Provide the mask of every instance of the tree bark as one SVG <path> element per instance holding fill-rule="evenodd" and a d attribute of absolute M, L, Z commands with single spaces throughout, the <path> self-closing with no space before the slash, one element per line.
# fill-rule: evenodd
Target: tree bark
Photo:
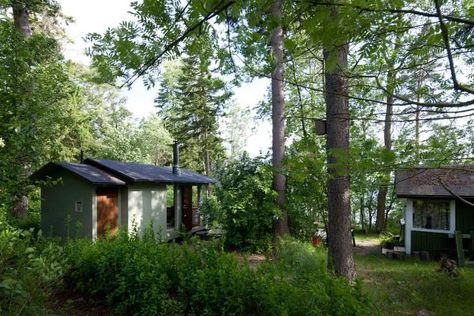
<path fill-rule="evenodd" d="M 325 47 L 323 51 L 325 66 L 325 89 L 327 132 L 327 152 L 328 174 L 327 188 L 328 192 L 328 228 L 329 242 L 328 247 L 329 265 L 333 267 L 336 274 L 346 277 L 351 283 L 355 277 L 355 269 L 352 252 L 351 231 L 350 187 L 348 162 L 349 148 L 349 132 L 350 122 L 348 98 L 348 88 L 347 79 L 344 74 L 348 65 L 348 43 Z M 337 19 L 337 9 L 332 7 L 332 16 Z M 335 59 L 336 66 L 330 66 Z"/>
<path fill-rule="evenodd" d="M 22 34 L 24 38 L 29 38 L 32 34 L 31 28 L 29 22 L 29 14 L 27 6 L 27 0 L 21 1 L 16 0 L 12 2 L 12 7 L 13 13 L 14 23 L 16 30 Z"/>
<path fill-rule="evenodd" d="M 365 221 L 364 210 L 365 212 L 365 207 L 364 203 L 365 195 L 366 194 L 362 193 L 362 197 L 360 199 L 360 216 L 361 230 L 365 232 L 366 232 Z"/>
<path fill-rule="evenodd" d="M 387 96 L 386 103 L 386 110 L 384 128 L 384 146 L 387 151 L 391 151 L 392 147 L 392 126 L 393 108 L 394 100 L 393 93 L 394 89 L 393 87 L 393 83 L 395 79 L 394 73 L 390 69 L 387 73 L 387 87 L 389 92 Z M 386 171 L 385 177 L 380 185 L 377 197 L 376 229 L 377 232 L 382 232 L 385 228 L 386 195 L 387 195 L 390 178 L 391 171 L 389 170 L 387 165 L 385 165 Z"/>
<path fill-rule="evenodd" d="M 420 158 L 420 116 L 421 108 L 418 104 L 416 107 L 415 114 L 415 158 L 416 164 L 420 164 L 421 159 Z M 423 70 L 421 70 L 417 72 L 417 76 L 416 81 L 417 79 L 416 98 L 417 102 L 420 102 L 421 98 L 421 94 L 420 90 L 422 87 L 423 81 L 424 79 L 423 74 Z"/>
<path fill-rule="evenodd" d="M 32 33 L 29 21 L 29 12 L 27 6 L 28 0 L 21 1 L 17 0 L 13 0 L 11 6 L 12 6 L 14 25 L 16 30 L 22 35 L 23 39 L 27 39 L 31 37 Z M 27 193 L 23 191 L 24 192 L 19 192 L 18 200 L 15 206 L 11 210 L 11 214 L 15 217 L 26 218 L 28 213 L 29 199 Z M 28 174 L 31 173 L 30 163 L 24 161 L 24 158 L 19 158 L 18 163 L 23 165 L 21 169 L 25 169 Z M 30 93 L 32 88 L 31 84 L 27 84 L 25 88 L 25 93 Z M 23 106 L 27 106 L 24 103 Z M 27 168 L 23 168 L 24 165 Z"/>
<path fill-rule="evenodd" d="M 281 236 L 289 233 L 287 209 L 284 208 L 286 189 L 286 180 L 283 168 L 283 164 L 285 145 L 285 137 L 284 133 L 285 129 L 284 112 L 283 77 L 284 72 L 283 61 L 283 29 L 279 22 L 278 25 L 273 31 L 271 37 L 271 45 L 275 60 L 275 68 L 272 74 L 272 79 L 271 83 L 272 91 L 272 162 L 274 171 L 273 178 L 273 189 L 278 193 L 276 204 L 281 213 L 274 223 L 274 232 L 275 236 Z M 280 22 L 282 14 L 281 8 L 282 6 L 282 0 L 274 0 L 271 7 L 271 15 L 276 21 Z"/>

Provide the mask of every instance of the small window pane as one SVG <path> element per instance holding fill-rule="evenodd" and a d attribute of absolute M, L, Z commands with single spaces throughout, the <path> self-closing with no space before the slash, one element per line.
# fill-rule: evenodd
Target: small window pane
<path fill-rule="evenodd" d="M 83 210 L 83 206 L 82 201 L 76 201 L 75 204 L 75 212 L 82 212 Z"/>
<path fill-rule="evenodd" d="M 450 205 L 449 201 L 431 200 L 413 200 L 413 207 L 414 211 L 413 216 L 413 227 L 418 228 L 430 229 L 443 230 L 449 230 L 450 226 L 449 220 L 450 210 Z"/>

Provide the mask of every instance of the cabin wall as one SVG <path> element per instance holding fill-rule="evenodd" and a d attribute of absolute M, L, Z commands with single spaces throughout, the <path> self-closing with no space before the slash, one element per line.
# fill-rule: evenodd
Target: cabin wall
<path fill-rule="evenodd" d="M 474 231 L 474 207 L 467 204 L 459 200 L 456 200 L 456 230 L 460 230 L 464 234 L 470 234 L 471 231 Z M 464 249 L 468 249 L 470 250 L 474 249 L 472 242 L 473 242 L 471 238 L 463 238 L 463 245 Z M 474 199 L 467 199 L 469 202 L 474 203 Z"/>
<path fill-rule="evenodd" d="M 127 187 L 124 187 L 120 188 L 119 193 L 120 208 L 119 210 L 120 218 L 119 222 L 120 226 L 128 230 L 128 216 L 129 218 L 128 209 L 128 189 Z"/>
<path fill-rule="evenodd" d="M 127 221 L 128 227 L 128 232 L 133 233 L 136 229 L 141 236 L 146 228 L 153 223 L 153 229 L 156 233 L 161 234 L 161 238 L 167 238 L 166 233 L 167 229 L 166 225 L 166 185 L 148 184 L 134 184 L 128 186 L 128 217 Z"/>
<path fill-rule="evenodd" d="M 450 249 L 455 250 L 454 240 L 453 238 L 449 238 L 449 234 L 441 233 L 430 232 L 412 231 L 411 235 L 412 235 L 411 239 L 412 243 L 411 247 L 412 249 L 412 253 L 418 251 L 428 251 L 434 258 L 438 257 L 443 254 L 448 254 L 452 251 Z"/>
<path fill-rule="evenodd" d="M 474 228 L 474 207 L 462 202 L 463 201 L 456 200 L 456 230 L 460 230 L 464 234 L 469 234 Z M 468 201 L 474 203 L 474 199 L 468 199 Z"/>
<path fill-rule="evenodd" d="M 95 186 L 65 170 L 58 170 L 52 177 L 61 179 L 58 183 L 51 185 L 43 185 L 41 188 L 41 227 L 43 231 L 47 236 L 60 237 L 64 240 L 68 238 L 85 237 L 90 238 L 92 230 L 92 220 L 93 198 L 95 195 Z M 76 202 L 81 202 L 82 206 L 82 211 L 76 211 Z"/>

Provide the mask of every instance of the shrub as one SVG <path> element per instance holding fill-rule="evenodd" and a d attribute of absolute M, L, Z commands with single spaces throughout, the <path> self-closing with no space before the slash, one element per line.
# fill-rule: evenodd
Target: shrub
<path fill-rule="evenodd" d="M 379 236 L 380 242 L 382 247 L 387 248 L 392 248 L 395 246 L 403 246 L 403 242 L 400 241 L 400 237 L 393 234 L 389 232 L 384 232 Z"/>
<path fill-rule="evenodd" d="M 321 248 L 316 248 L 308 243 L 303 243 L 290 239 L 280 241 L 280 245 L 276 252 L 275 260 L 264 263 L 257 272 L 259 279 L 258 314 L 267 315 L 366 315 L 370 313 L 370 305 L 366 297 L 362 294 L 359 282 L 354 286 L 350 286 L 345 279 L 330 275 L 326 269 L 326 251 Z"/>
<path fill-rule="evenodd" d="M 238 160 L 228 162 L 217 171 L 220 181 L 215 190 L 216 201 L 211 200 L 204 203 L 203 214 L 209 223 L 216 221 L 221 223 L 225 232 L 225 240 L 226 246 L 232 249 L 239 249 L 247 251 L 261 252 L 270 248 L 272 239 L 272 227 L 274 218 L 278 215 L 274 202 L 277 194 L 272 190 L 272 171 L 271 166 L 260 159 L 252 159 L 245 155 Z"/>
<path fill-rule="evenodd" d="M 312 248 L 293 241 L 283 242 L 275 260 L 264 262 L 255 271 L 243 260 L 238 261 L 234 253 L 227 253 L 222 250 L 222 245 L 217 242 L 202 243 L 195 240 L 183 245 L 171 244 L 159 244 L 151 240 L 141 240 L 135 237 L 128 238 L 124 233 L 115 238 L 99 240 L 95 243 L 84 241 L 75 241 L 68 246 L 72 267 L 68 275 L 69 284 L 106 302 L 117 314 L 176 315 L 194 314 L 199 315 L 283 315 L 287 314 L 304 315 L 355 315 L 368 313 L 368 305 L 359 288 L 350 286 L 345 280 L 332 277 L 326 271 L 323 255 Z"/>
<path fill-rule="evenodd" d="M 41 234 L 37 235 L 33 234 L 33 228 L 29 230 L 23 230 L 14 228 L 0 221 L 0 314 L 11 314 L 15 315 L 24 314 L 44 314 L 46 309 L 45 303 L 49 293 L 61 278 L 66 266 L 62 248 L 55 244 L 42 238 Z"/>

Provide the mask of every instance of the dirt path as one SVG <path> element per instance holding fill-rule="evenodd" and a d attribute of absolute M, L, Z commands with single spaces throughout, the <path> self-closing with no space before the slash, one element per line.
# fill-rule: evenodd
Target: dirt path
<path fill-rule="evenodd" d="M 353 248 L 354 253 L 358 255 L 364 255 L 375 254 L 380 253 L 380 241 L 376 239 L 369 239 L 367 240 L 356 240 L 356 247 Z"/>

